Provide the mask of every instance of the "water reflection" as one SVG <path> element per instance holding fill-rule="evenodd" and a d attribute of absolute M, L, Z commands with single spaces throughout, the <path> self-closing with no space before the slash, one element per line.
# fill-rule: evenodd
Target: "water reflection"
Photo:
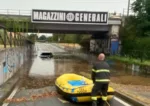
<path fill-rule="evenodd" d="M 76 58 L 71 58 L 73 59 L 69 58 L 67 59 L 65 58 L 63 59 L 55 59 L 55 72 L 57 76 L 58 76 L 65 73 L 75 73 L 80 74 L 82 72 L 91 72 L 89 71 L 90 69 L 89 63 L 80 59 Z"/>
<path fill-rule="evenodd" d="M 55 71 L 54 66 L 54 59 L 50 58 L 41 58 L 39 57 L 40 53 L 38 53 L 38 54 L 34 59 L 31 69 L 30 68 L 29 76 L 35 76 L 33 77 L 38 76 L 36 77 L 43 76 L 50 76 L 55 75 L 55 73 L 54 69 Z"/>
<path fill-rule="evenodd" d="M 138 65 L 132 64 L 128 64 L 122 63 L 118 61 L 109 60 L 107 61 L 111 67 L 111 71 L 113 75 L 117 75 L 126 76 L 124 75 L 139 76 L 150 77 L 150 73 L 149 75 L 150 72 L 149 67 L 143 66 L 143 67 Z"/>

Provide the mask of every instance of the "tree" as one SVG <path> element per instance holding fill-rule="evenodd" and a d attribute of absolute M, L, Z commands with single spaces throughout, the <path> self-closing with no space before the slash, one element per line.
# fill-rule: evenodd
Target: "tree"
<path fill-rule="evenodd" d="M 4 38 L 4 30 L 2 29 L 0 29 L 0 44 L 3 44 L 3 41 L 2 41 Z"/>
<path fill-rule="evenodd" d="M 41 35 L 39 38 L 39 40 L 46 40 L 47 39 L 45 35 Z"/>
<path fill-rule="evenodd" d="M 122 53 L 129 56 L 136 58 L 140 58 L 142 60 L 144 58 L 150 58 L 150 44 L 147 42 L 150 42 L 150 0 L 136 0 L 132 5 L 132 9 L 134 13 L 135 11 L 135 15 L 130 16 L 125 18 L 125 23 L 123 27 L 121 27 L 120 32 L 120 36 L 122 40 Z"/>
<path fill-rule="evenodd" d="M 90 49 L 90 42 L 91 36 L 89 35 L 82 35 L 81 39 L 79 44 L 81 45 L 83 50 L 85 51 L 89 51 Z"/>
<path fill-rule="evenodd" d="M 53 34 L 53 38 L 52 36 L 53 42 L 58 42 L 58 38 L 59 34 L 55 34 L 57 33 Z"/>
<path fill-rule="evenodd" d="M 34 43 L 38 38 L 37 34 L 30 34 L 30 36 L 29 34 L 27 38 L 33 42 Z"/>
<path fill-rule="evenodd" d="M 50 42 L 54 41 L 53 40 L 53 37 L 51 36 L 49 37 L 47 37 L 47 41 Z"/>
<path fill-rule="evenodd" d="M 138 35 L 136 36 L 150 36 L 150 0 L 137 0 L 132 4 L 132 8 L 133 10 L 136 14 L 137 25 L 136 26 L 137 30 L 136 34 Z"/>

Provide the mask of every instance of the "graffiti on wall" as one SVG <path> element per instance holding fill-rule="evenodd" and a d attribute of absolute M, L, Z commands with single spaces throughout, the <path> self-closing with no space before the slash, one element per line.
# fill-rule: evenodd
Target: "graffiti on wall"
<path fill-rule="evenodd" d="M 16 71 L 20 68 L 27 59 L 25 61 L 25 56 L 27 56 L 27 50 L 29 50 L 25 48 L 27 47 L 21 48 L 17 47 L 19 48 L 13 48 L 7 49 L 3 51 L 3 55 L 0 54 L 1 57 L 0 61 L 0 65 L 3 67 L 0 69 L 0 77 L 1 75 L 0 80 L 0 85 L 5 82 L 11 77 L 13 76 Z"/>
<path fill-rule="evenodd" d="M 15 65 L 15 50 L 13 49 L 9 49 L 6 53 L 6 63 L 7 69 L 9 72 L 13 72 Z"/>
<path fill-rule="evenodd" d="M 94 39 L 90 41 L 90 51 L 93 52 L 100 52 L 98 53 L 102 52 L 106 53 L 110 53 L 110 40 L 108 39 Z"/>

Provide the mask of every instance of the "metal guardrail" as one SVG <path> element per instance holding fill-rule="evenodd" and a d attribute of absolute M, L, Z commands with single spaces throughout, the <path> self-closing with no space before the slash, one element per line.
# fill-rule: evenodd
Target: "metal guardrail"
<path fill-rule="evenodd" d="M 0 14 L 7 15 L 20 15 L 31 16 L 32 11 L 30 10 L 22 10 L 8 9 L 0 9 Z M 109 17 L 112 18 L 121 18 L 121 14 L 119 14 L 113 15 L 113 13 L 109 13 Z"/>
<path fill-rule="evenodd" d="M 21 10 L 7 9 L 0 9 L 0 14 L 7 15 L 23 15 L 30 16 L 32 11 L 30 10 Z"/>

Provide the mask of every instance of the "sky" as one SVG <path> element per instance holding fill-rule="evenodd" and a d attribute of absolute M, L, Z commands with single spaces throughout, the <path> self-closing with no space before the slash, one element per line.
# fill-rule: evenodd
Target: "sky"
<path fill-rule="evenodd" d="M 46 35 L 44 36 L 49 37 L 53 35 L 52 33 L 37 33 L 38 38 L 39 37 L 43 35 Z M 31 33 L 28 33 L 29 36 Z"/>
<path fill-rule="evenodd" d="M 21 14 L 30 14 L 32 9 L 38 9 L 55 10 L 67 10 L 84 11 L 103 11 L 112 12 L 117 11 L 115 12 L 123 14 L 123 9 L 125 9 L 125 15 L 127 12 L 128 0 L 0 0 L 0 13 L 7 13 L 7 9 L 12 13 L 19 14 L 19 9 Z M 51 36 L 51 34 L 47 34 L 47 36 Z M 131 0 L 131 4 L 133 1 L 134 0 Z M 39 36 L 42 35 L 44 34 L 39 34 Z M 25 10 L 27 11 L 24 11 Z"/>

